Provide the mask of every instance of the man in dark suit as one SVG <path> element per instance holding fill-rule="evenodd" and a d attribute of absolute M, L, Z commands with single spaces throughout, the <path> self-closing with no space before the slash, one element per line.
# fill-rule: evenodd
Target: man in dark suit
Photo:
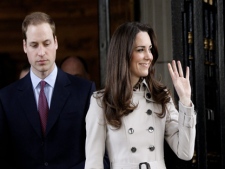
<path fill-rule="evenodd" d="M 30 71 L 25 77 L 14 83 L 0 90 L 0 168 L 9 169 L 41 169 L 45 168 L 52 169 L 83 169 L 85 161 L 85 119 L 86 113 L 89 107 L 90 97 L 95 89 L 94 83 L 78 77 L 67 74 L 57 68 L 55 63 L 56 53 L 58 46 L 57 39 L 55 33 L 55 25 L 53 20 L 47 14 L 39 12 L 35 12 L 25 17 L 22 26 L 23 36 L 23 50 L 27 54 L 28 60 L 31 66 Z M 45 87 L 40 86 L 41 81 L 45 81 Z M 39 95 L 44 92 L 44 95 L 40 101 Z M 43 115 L 39 112 L 45 112 L 44 116 L 48 118 L 43 119 Z M 45 101 L 45 105 L 40 103 Z M 46 112 L 41 110 L 46 108 Z"/>

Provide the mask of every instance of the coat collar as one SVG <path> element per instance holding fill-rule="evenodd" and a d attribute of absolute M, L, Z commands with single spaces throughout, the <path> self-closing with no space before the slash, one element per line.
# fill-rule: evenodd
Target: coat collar
<path fill-rule="evenodd" d="M 69 96 L 70 95 L 70 91 L 68 87 L 71 83 L 71 82 L 67 76 L 62 70 L 58 69 L 58 72 L 56 80 L 54 89 L 52 94 L 52 98 L 51 105 L 48 116 L 48 120 L 46 130 L 46 135 L 47 135 L 57 120 Z"/>
<path fill-rule="evenodd" d="M 144 98 L 145 98 L 147 102 L 155 102 L 152 97 L 151 94 L 149 87 L 145 79 L 144 78 L 140 84 L 140 88 L 136 91 L 140 90 L 138 91 L 144 91 Z"/>
<path fill-rule="evenodd" d="M 27 118 L 31 125 L 39 136 L 42 137 L 41 127 L 40 123 L 39 116 L 37 109 L 34 93 L 30 76 L 29 72 L 24 78 L 20 80 L 18 85 L 17 88 L 18 96 L 18 100 L 23 109 L 24 113 L 26 114 Z"/>

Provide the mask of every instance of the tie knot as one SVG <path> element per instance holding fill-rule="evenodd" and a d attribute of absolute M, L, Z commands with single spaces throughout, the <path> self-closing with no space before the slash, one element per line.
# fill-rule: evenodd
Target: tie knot
<path fill-rule="evenodd" d="M 46 83 L 43 79 L 40 83 L 41 87 L 41 89 L 44 89 Z"/>

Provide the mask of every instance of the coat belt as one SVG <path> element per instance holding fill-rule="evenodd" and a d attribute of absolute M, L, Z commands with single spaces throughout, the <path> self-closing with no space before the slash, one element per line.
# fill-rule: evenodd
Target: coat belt
<path fill-rule="evenodd" d="M 111 163 L 111 168 L 114 169 L 148 169 L 145 165 L 141 165 L 141 168 L 139 168 L 140 163 L 147 163 L 145 162 L 147 161 L 142 161 L 144 162 L 136 163 L 125 164 L 115 163 Z M 147 162 L 149 164 L 150 168 L 151 169 L 166 169 L 165 163 L 164 160 L 159 160 L 161 161 L 155 161 Z"/>

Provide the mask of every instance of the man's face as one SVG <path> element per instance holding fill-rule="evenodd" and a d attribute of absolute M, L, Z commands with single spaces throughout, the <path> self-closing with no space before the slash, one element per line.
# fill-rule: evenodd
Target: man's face
<path fill-rule="evenodd" d="M 55 63 L 56 55 L 56 51 L 58 47 L 56 36 L 54 40 L 52 29 L 48 23 L 41 23 L 43 24 L 33 25 L 29 25 L 26 33 L 27 39 L 27 41 L 23 40 L 23 44 L 24 52 L 27 54 L 28 60 L 31 66 L 31 69 L 35 75 L 36 75 L 40 78 L 43 79 L 47 76 L 53 71 Z"/>

